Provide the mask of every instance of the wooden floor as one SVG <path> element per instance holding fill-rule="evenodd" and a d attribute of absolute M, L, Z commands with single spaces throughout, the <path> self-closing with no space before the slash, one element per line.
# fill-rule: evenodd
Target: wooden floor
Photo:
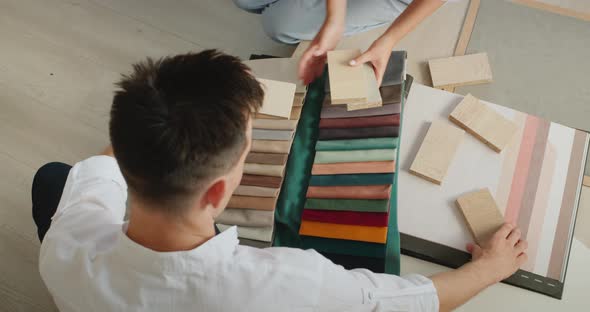
<path fill-rule="evenodd" d="M 37 258 L 39 246 L 31 216 L 30 187 L 35 170 L 46 162 L 57 160 L 72 164 L 101 150 L 108 142 L 107 124 L 114 83 L 122 72 L 128 71 L 131 63 L 148 56 L 154 57 L 215 47 L 246 59 L 250 53 L 262 53 L 289 56 L 294 48 L 274 43 L 264 34 L 257 16 L 238 10 L 230 0 L 174 0 L 0 0 L 0 311 L 57 311 L 39 275 Z"/>

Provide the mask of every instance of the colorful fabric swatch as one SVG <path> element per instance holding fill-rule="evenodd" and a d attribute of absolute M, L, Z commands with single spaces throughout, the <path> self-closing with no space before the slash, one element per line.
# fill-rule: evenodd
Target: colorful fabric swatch
<path fill-rule="evenodd" d="M 387 173 L 395 171 L 395 161 L 371 161 L 367 162 L 350 162 L 336 163 L 324 164 L 320 163 L 312 165 L 312 175 L 346 174 L 365 173 Z"/>
<path fill-rule="evenodd" d="M 370 212 L 380 212 L 384 213 L 389 211 L 389 200 L 367 199 L 323 199 L 307 198 L 304 205 L 304 209 L 324 210 L 347 211 Z"/>
<path fill-rule="evenodd" d="M 267 176 L 255 175 L 244 174 L 240 183 L 242 185 L 259 186 L 264 187 L 277 188 L 281 188 L 282 179 L 279 177 L 271 177 Z"/>
<path fill-rule="evenodd" d="M 284 141 L 262 140 L 252 140 L 252 144 L 251 149 L 252 152 L 274 153 L 283 154 L 288 154 L 290 150 L 291 141 Z"/>
<path fill-rule="evenodd" d="M 356 225 L 348 225 L 328 223 L 304 220 L 302 220 L 299 233 L 303 235 L 339 239 L 352 240 L 385 244 L 386 241 L 388 227 L 380 227 Z"/>
<path fill-rule="evenodd" d="M 244 174 L 250 174 L 267 176 L 282 177 L 284 172 L 284 166 L 282 165 L 255 164 L 250 163 L 244 163 Z"/>
<path fill-rule="evenodd" d="M 252 125 L 254 129 L 260 129 L 281 130 L 294 130 L 297 126 L 297 120 L 283 120 L 263 119 L 252 119 Z"/>
<path fill-rule="evenodd" d="M 395 160 L 396 153 L 396 149 L 372 149 L 370 150 L 362 150 L 340 151 L 322 151 L 316 152 L 314 163 L 332 163 L 355 162 L 384 161 L 391 161 Z"/>
<path fill-rule="evenodd" d="M 399 126 L 385 126 L 383 127 L 352 128 L 329 128 L 321 129 L 320 128 L 318 138 L 320 140 L 351 139 L 364 138 L 393 137 L 397 137 L 399 133 Z"/>
<path fill-rule="evenodd" d="M 389 213 L 383 213 L 360 212 L 352 211 L 332 211 L 322 210 L 304 209 L 302 216 L 303 220 L 315 221 L 322 222 L 339 224 L 360 225 L 373 226 L 386 227 L 388 223 Z"/>
<path fill-rule="evenodd" d="M 350 150 L 357 150 L 380 149 L 392 149 L 397 148 L 399 142 L 399 138 L 395 137 L 384 137 L 382 138 L 365 138 L 361 139 L 339 140 L 319 140 L 316 142 L 315 149 L 317 151 L 327 151 Z"/>
<path fill-rule="evenodd" d="M 394 173 L 380 173 L 376 174 L 349 174 L 327 175 L 314 175 L 310 177 L 309 184 L 311 186 L 357 186 L 374 185 L 391 184 L 394 177 Z"/>
<path fill-rule="evenodd" d="M 244 196 L 238 195 L 232 195 L 227 205 L 228 208 L 240 208 L 247 209 L 264 210 L 268 210 L 273 211 L 275 208 L 277 198 L 265 197 Z"/>
<path fill-rule="evenodd" d="M 309 198 L 342 199 L 389 199 L 391 191 L 391 185 L 364 185 L 362 186 L 309 186 L 307 190 L 306 197 Z"/>
<path fill-rule="evenodd" d="M 321 237 L 307 236 L 301 237 L 303 248 L 307 249 L 311 248 L 321 252 L 362 257 L 366 257 L 383 258 L 385 255 L 385 245 L 377 243 L 373 243 L 336 239 L 330 239 Z"/>
<path fill-rule="evenodd" d="M 245 162 L 248 163 L 266 164 L 275 165 L 285 165 L 288 158 L 288 154 L 266 153 L 250 152 L 247 156 Z"/>
<path fill-rule="evenodd" d="M 393 126 L 399 126 L 400 118 L 400 114 L 392 114 L 394 115 L 389 115 L 366 117 L 343 118 L 321 119 L 319 124 L 319 128 L 357 128 L 370 127 Z"/>

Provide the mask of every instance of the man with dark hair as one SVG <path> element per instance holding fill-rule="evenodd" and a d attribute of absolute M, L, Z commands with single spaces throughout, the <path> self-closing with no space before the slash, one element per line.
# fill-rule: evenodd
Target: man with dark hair
<path fill-rule="evenodd" d="M 486 287 L 512 274 L 525 259 L 526 242 L 520 242 L 520 232 L 511 225 L 505 225 L 486 246 L 471 246 L 474 261 L 455 271 L 435 275 L 429 278 L 418 275 L 403 277 L 375 273 L 362 269 L 348 271 L 311 250 L 280 248 L 258 249 L 239 245 L 235 226 L 216 235 L 214 220 L 223 210 L 242 177 L 243 165 L 251 144 L 251 114 L 260 108 L 264 92 L 246 66 L 237 59 L 213 50 L 175 56 L 136 64 L 132 73 L 123 77 L 113 101 L 110 125 L 111 146 L 102 155 L 83 160 L 72 167 L 58 163 L 45 164 L 36 174 L 33 184 L 33 214 L 41 241 L 40 264 L 41 275 L 61 311 L 354 311 L 379 310 L 432 311 L 453 309 Z M 127 202 L 129 207 L 129 222 L 123 221 Z"/>

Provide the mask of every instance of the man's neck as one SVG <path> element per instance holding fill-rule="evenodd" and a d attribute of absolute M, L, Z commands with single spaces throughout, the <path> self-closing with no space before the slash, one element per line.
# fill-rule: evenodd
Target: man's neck
<path fill-rule="evenodd" d="M 181 251 L 194 249 L 204 243 L 215 235 L 214 222 L 212 218 L 202 213 L 187 213 L 186 216 L 169 216 L 164 213 L 160 213 L 139 204 L 133 204 L 133 201 L 130 205 L 130 218 L 126 235 L 135 242 L 147 248 L 161 252 Z"/>

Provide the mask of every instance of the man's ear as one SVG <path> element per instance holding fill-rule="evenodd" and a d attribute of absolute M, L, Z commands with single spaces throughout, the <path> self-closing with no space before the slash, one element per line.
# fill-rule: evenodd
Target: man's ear
<path fill-rule="evenodd" d="M 222 208 L 223 200 L 228 189 L 227 183 L 224 179 L 220 179 L 213 182 L 205 192 L 203 198 L 205 206 L 209 204 L 215 208 Z"/>

